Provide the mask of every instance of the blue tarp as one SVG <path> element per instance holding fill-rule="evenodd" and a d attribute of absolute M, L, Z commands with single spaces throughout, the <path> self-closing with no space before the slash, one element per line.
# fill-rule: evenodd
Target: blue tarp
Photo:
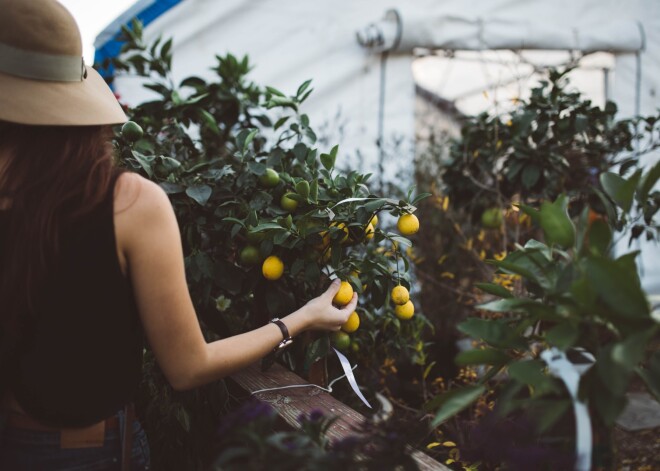
<path fill-rule="evenodd" d="M 176 5 L 184 0 L 140 0 L 109 25 L 97 38 L 95 44 L 95 55 L 94 62 L 99 68 L 104 61 L 118 56 L 120 52 L 123 42 L 118 39 L 123 25 L 130 26 L 131 21 L 135 18 L 139 19 L 145 27 L 150 23 Z M 114 69 L 111 65 L 108 69 L 98 70 L 101 75 L 107 78 L 114 76 Z"/>

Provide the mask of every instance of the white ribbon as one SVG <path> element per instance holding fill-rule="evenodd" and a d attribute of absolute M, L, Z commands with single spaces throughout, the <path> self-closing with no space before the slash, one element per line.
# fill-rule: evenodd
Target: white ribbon
<path fill-rule="evenodd" d="M 575 471 L 589 471 L 591 467 L 592 435 L 590 416 L 586 404 L 578 398 L 578 394 L 580 377 L 586 373 L 593 365 L 595 358 L 587 351 L 579 349 L 580 353 L 589 359 L 590 363 L 580 364 L 575 364 L 569 361 L 564 352 L 553 347 L 542 352 L 540 356 L 548 366 L 549 372 L 554 376 L 559 378 L 564 382 L 573 402 L 574 413 L 576 422 L 576 458 Z"/>
<path fill-rule="evenodd" d="M 347 198 L 338 202 L 330 208 L 326 208 L 326 212 L 328 213 L 330 220 L 334 219 L 335 215 L 332 209 L 343 204 L 351 202 L 363 201 L 378 200 L 382 200 L 395 206 L 399 204 L 399 200 L 385 198 L 367 197 L 356 198 L 352 197 L 353 198 Z M 413 205 L 407 204 L 404 209 L 409 212 L 414 212 L 417 208 Z"/>
<path fill-rule="evenodd" d="M 345 375 L 348 380 L 351 387 L 355 393 L 362 401 L 367 407 L 372 408 L 372 407 L 363 395 L 359 387 L 353 374 L 351 366 L 349 360 L 341 353 L 333 347 L 333 349 L 340 361 L 341 366 L 344 371 Z"/>

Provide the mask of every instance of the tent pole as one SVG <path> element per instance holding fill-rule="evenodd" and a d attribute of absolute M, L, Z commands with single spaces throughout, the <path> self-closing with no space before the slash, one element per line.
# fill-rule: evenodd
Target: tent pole
<path fill-rule="evenodd" d="M 385 158 L 384 141 L 384 126 L 386 79 L 386 65 L 388 57 L 388 51 L 381 52 L 380 69 L 380 87 L 379 94 L 377 144 L 379 153 L 378 158 L 378 180 L 381 192 L 384 186 L 384 162 Z"/>

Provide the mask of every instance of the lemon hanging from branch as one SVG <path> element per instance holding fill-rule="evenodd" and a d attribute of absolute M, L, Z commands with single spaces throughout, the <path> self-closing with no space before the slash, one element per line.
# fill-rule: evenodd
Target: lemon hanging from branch
<path fill-rule="evenodd" d="M 397 305 L 404 305 L 409 302 L 410 297 L 409 296 L 409 291 L 404 286 L 398 285 L 392 289 L 391 294 L 391 298 L 393 303 Z"/>
<path fill-rule="evenodd" d="M 420 225 L 418 218 L 413 214 L 404 214 L 397 220 L 397 227 L 399 231 L 402 235 L 412 235 L 418 232 Z"/>
<path fill-rule="evenodd" d="M 281 259 L 277 256 L 271 255 L 263 261 L 262 268 L 262 273 L 265 278 L 272 281 L 277 280 L 281 277 L 284 271 L 284 265 Z"/>
<path fill-rule="evenodd" d="M 415 310 L 412 301 L 408 301 L 402 305 L 397 305 L 395 308 L 395 313 L 396 317 L 402 320 L 407 320 L 413 317 Z"/>

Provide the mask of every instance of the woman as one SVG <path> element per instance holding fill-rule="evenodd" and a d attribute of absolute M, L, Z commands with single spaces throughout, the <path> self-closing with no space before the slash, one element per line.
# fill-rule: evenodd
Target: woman
<path fill-rule="evenodd" d="M 122 450 L 125 470 L 132 455 L 134 469 L 147 469 L 148 457 L 143 431 L 131 416 L 130 404 L 140 378 L 143 333 L 171 385 L 178 390 L 193 388 L 228 375 L 270 353 L 287 338 L 309 329 L 338 330 L 356 306 L 357 296 L 342 310 L 331 306 L 338 283 L 294 313 L 251 332 L 207 344 L 202 335 L 186 285 L 179 229 L 167 195 L 156 185 L 134 174 L 122 173 L 112 165 L 109 125 L 125 122 L 126 117 L 100 76 L 82 63 L 80 33 L 71 15 L 55 0 L 0 0 L 0 231 L 0 372 L 4 422 L 0 452 L 0 469 L 118 469 Z"/>

